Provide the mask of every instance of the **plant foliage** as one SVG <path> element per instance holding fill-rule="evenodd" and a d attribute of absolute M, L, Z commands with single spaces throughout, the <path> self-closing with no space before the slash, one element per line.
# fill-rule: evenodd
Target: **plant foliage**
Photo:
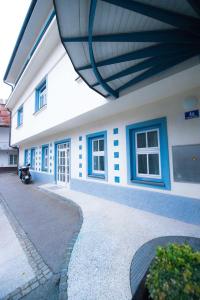
<path fill-rule="evenodd" d="M 151 299 L 156 300 L 200 300 L 200 251 L 194 251 L 189 245 L 185 244 L 181 245 L 175 244 L 170 244 L 165 247 L 158 247 L 156 255 L 150 267 L 149 272 L 147 276 L 146 283 Z"/>

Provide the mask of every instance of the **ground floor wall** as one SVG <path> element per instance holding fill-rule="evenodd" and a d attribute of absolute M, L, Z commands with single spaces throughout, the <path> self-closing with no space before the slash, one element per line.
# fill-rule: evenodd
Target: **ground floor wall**
<path fill-rule="evenodd" d="M 119 188 L 126 188 L 129 194 L 139 189 L 146 191 L 154 191 L 167 194 L 171 194 L 192 197 L 200 199 L 200 168 L 196 168 L 200 163 L 200 119 L 196 118 L 186 120 L 184 104 L 185 102 L 185 95 L 177 95 L 176 97 L 170 98 L 132 110 L 92 123 L 88 120 L 88 124 L 70 131 L 61 132 L 55 135 L 49 136 L 36 141 L 20 145 L 20 164 L 24 163 L 25 150 L 27 150 L 27 160 L 31 161 L 31 149 L 35 148 L 35 155 L 34 170 L 32 170 L 33 178 L 40 182 L 56 182 L 55 143 L 65 140 L 69 140 L 71 145 L 70 164 L 70 176 L 71 188 L 91 193 L 92 186 L 99 196 L 106 189 L 108 197 L 115 197 L 115 192 L 120 195 Z M 166 126 L 165 131 L 161 130 L 160 144 L 163 148 L 165 155 L 161 155 L 161 164 L 165 165 L 163 172 L 166 178 L 166 182 L 162 184 L 159 179 L 151 182 L 136 180 L 131 180 L 130 163 L 130 147 L 132 147 L 128 141 L 130 139 L 129 130 L 132 130 L 146 128 L 151 130 L 158 120 L 164 122 Z M 88 154 L 89 156 L 88 141 L 90 136 L 94 136 L 99 134 L 106 136 L 105 154 L 106 176 L 90 176 Z M 42 154 L 45 145 L 48 145 L 48 167 L 44 171 L 42 167 Z M 200 93 L 197 89 L 195 96 L 200 97 Z M 182 155 L 181 162 L 178 158 Z M 105 185 L 113 188 L 108 189 Z M 195 91 L 191 91 L 192 96 Z"/>
<path fill-rule="evenodd" d="M 18 158 L 18 154 L 16 150 L 12 149 L 14 150 L 0 150 L 0 171 L 13 170 L 15 170 L 17 167 Z"/>

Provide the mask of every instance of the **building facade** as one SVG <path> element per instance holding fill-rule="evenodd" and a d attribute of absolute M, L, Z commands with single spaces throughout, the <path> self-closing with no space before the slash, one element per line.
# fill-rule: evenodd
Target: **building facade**
<path fill-rule="evenodd" d="M 57 20 L 50 4 L 45 16 L 36 20 L 32 14 L 26 22 L 22 37 L 17 44 L 17 50 L 12 57 L 9 69 L 5 77 L 5 81 L 15 86 L 8 100 L 7 106 L 12 112 L 11 145 L 19 148 L 19 165 L 31 163 L 31 173 L 34 180 L 40 183 L 55 183 L 76 190 L 112 198 L 119 197 L 131 197 L 136 191 L 141 190 L 191 197 L 200 198 L 200 123 L 199 113 L 200 105 L 200 63 L 198 54 L 164 73 L 158 74 L 152 79 L 148 79 L 123 93 L 115 100 L 107 99 L 90 88 L 76 72 L 67 53 L 61 42 Z M 23 49 L 29 34 L 30 39 L 31 26 L 35 26 L 34 34 L 38 32 L 26 53 Z"/>
<path fill-rule="evenodd" d="M 17 150 L 12 148 L 9 144 L 10 126 L 10 114 L 6 108 L 5 109 L 5 105 L 4 101 L 0 100 L 0 172 L 6 171 L 17 170 L 17 165 L 18 157 Z"/>

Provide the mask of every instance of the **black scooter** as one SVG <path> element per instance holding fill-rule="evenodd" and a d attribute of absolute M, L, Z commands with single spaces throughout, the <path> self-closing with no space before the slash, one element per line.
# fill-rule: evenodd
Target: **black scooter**
<path fill-rule="evenodd" d="M 29 169 L 30 168 L 30 164 L 25 165 L 27 166 L 23 166 L 19 168 L 19 176 L 22 182 L 22 183 L 27 184 L 31 182 L 31 175 Z"/>

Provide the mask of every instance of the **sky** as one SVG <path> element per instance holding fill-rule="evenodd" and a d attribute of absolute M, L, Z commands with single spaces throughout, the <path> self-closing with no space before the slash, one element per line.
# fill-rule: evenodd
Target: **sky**
<path fill-rule="evenodd" d="M 7 84 L 3 83 L 3 78 L 13 50 L 22 25 L 30 4 L 32 0 L 0 0 L 0 99 L 7 99 L 12 89 Z"/>

